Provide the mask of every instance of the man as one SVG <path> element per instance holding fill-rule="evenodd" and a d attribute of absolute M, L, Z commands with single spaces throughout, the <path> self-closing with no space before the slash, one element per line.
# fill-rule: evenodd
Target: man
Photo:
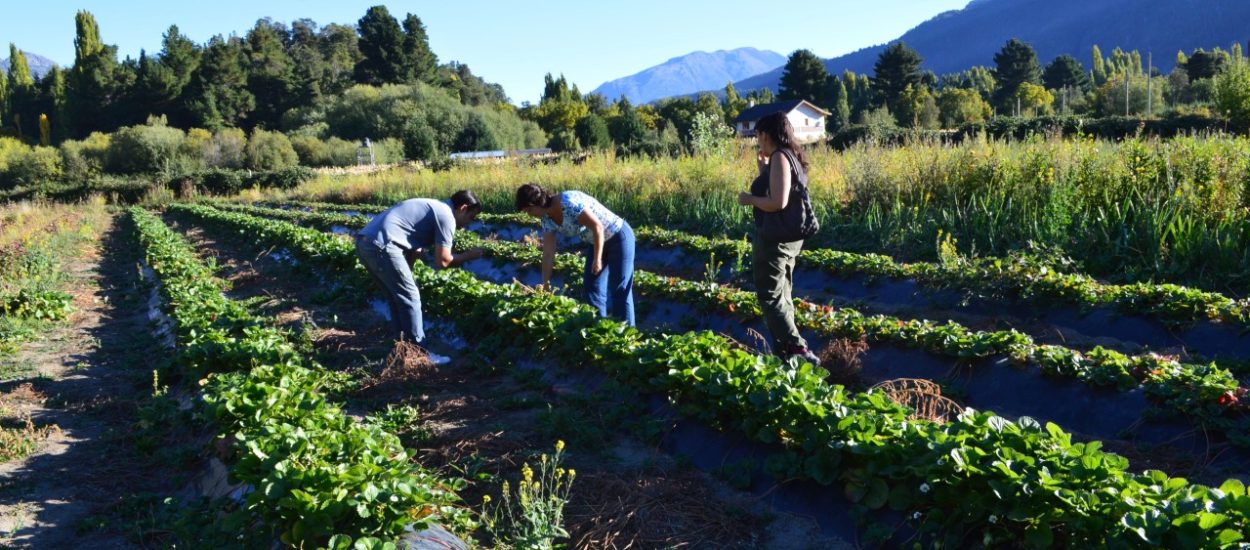
<path fill-rule="evenodd" d="M 461 190 L 452 195 L 450 203 L 429 199 L 410 199 L 399 203 L 373 218 L 357 235 L 355 245 L 358 256 L 386 295 L 391 315 L 391 323 L 397 338 L 421 343 L 425 339 L 419 290 L 414 281 L 411 269 L 417 257 L 426 249 L 432 247 L 435 266 L 440 269 L 458 266 L 482 256 L 482 251 L 477 249 L 458 254 L 452 254 L 454 231 L 471 223 L 482 210 L 482 206 L 471 191 Z M 449 363 L 450 358 L 429 352 L 430 359 L 437 365 Z"/>

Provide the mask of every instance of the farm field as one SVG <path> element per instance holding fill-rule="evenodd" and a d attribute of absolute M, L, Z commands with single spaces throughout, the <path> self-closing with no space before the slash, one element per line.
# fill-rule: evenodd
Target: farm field
<path fill-rule="evenodd" d="M 636 214 L 638 329 L 597 317 L 575 297 L 584 259 L 571 242 L 556 257 L 556 292 L 540 291 L 538 225 L 507 207 L 509 186 L 534 175 L 567 183 L 601 166 L 464 166 L 449 172 L 324 176 L 293 189 L 115 207 L 103 204 L 7 206 L 1 245 L 27 268 L 1 273 L 5 433 L 20 451 L 4 458 L 11 479 L 0 502 L 7 545 L 65 544 L 95 538 L 117 547 L 212 545 L 384 548 L 392 540 L 460 539 L 472 546 L 521 545 L 516 536 L 553 537 L 575 547 L 850 548 L 858 545 L 1232 547 L 1250 530 L 1250 383 L 1250 308 L 1233 277 L 1224 286 L 1187 274 L 1109 277 L 1093 264 L 1018 253 L 975 255 L 954 235 L 931 242 L 932 253 L 819 238 L 800 255 L 795 275 L 796 320 L 825 367 L 786 365 L 769 353 L 750 275 L 750 245 L 735 214 L 715 215 L 716 193 L 691 223 L 673 223 L 676 202 L 648 214 L 617 191 L 604 203 Z M 386 309 L 348 238 L 391 201 L 414 191 L 439 198 L 463 183 L 482 195 L 487 213 L 456 235 L 456 249 L 482 248 L 487 254 L 455 270 L 416 269 L 434 351 L 454 360 L 436 368 L 421 353 L 386 341 Z M 540 478 L 528 499 L 560 501 L 563 515 L 524 525 L 499 523 L 503 496 Z M 116 489 L 86 496 L 50 479 L 69 457 L 82 461 L 81 478 L 117 477 Z M 704 160 L 620 161 L 619 171 L 673 169 L 683 179 Z M 1005 155 L 1073 145 L 1042 143 L 986 146 Z M 79 396 L 85 383 L 109 380 L 108 398 Z M 124 448 L 125 465 L 103 465 L 91 456 Z M 1158 148 L 1216 147 L 1198 140 Z M 61 497 L 79 503 L 60 511 L 49 505 Z M 864 163 L 860 149 L 836 162 Z M 83 288 L 108 296 L 87 301 Z"/>

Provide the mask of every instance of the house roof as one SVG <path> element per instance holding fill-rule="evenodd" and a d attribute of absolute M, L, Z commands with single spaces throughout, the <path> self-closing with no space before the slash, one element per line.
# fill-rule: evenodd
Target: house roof
<path fill-rule="evenodd" d="M 734 121 L 736 123 L 745 121 L 752 122 L 756 121 L 768 115 L 779 112 L 789 113 L 803 104 L 827 117 L 830 113 L 805 100 L 790 100 L 788 101 L 758 105 L 749 108 L 742 111 Z"/>

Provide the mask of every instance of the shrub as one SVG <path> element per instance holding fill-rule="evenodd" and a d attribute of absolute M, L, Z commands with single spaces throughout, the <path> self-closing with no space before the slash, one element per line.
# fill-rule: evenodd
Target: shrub
<path fill-rule="evenodd" d="M 409 122 L 404 131 L 403 140 L 404 156 L 409 159 L 429 162 L 437 156 L 437 144 L 433 130 L 422 118 L 415 118 Z"/>
<path fill-rule="evenodd" d="M 379 164 L 390 164 L 399 163 L 404 160 L 404 147 L 403 143 L 400 139 L 392 138 L 385 138 L 373 142 L 375 162 Z"/>
<path fill-rule="evenodd" d="M 253 170 L 277 170 L 297 166 L 299 161 L 298 157 L 289 139 L 282 133 L 257 129 L 253 133 L 246 147 L 246 166 Z"/>
<path fill-rule="evenodd" d="M 21 186 L 52 183 L 61 179 L 62 175 L 61 155 L 56 148 L 42 146 L 25 147 L 23 151 L 11 157 L 5 177 L 12 186 Z"/>
<path fill-rule="evenodd" d="M 204 165 L 208 168 L 240 169 L 244 167 L 245 161 L 245 151 L 247 140 L 243 130 L 235 128 L 225 128 L 216 132 L 207 146 L 204 156 Z"/>
<path fill-rule="evenodd" d="M 64 178 L 70 181 L 81 181 L 103 174 L 107 161 L 109 148 L 111 141 L 111 135 L 98 132 L 93 132 L 83 141 L 67 140 L 60 145 Z"/>
<path fill-rule="evenodd" d="M 120 129 L 112 135 L 108 149 L 106 168 L 110 172 L 127 174 L 148 173 L 173 173 L 179 166 L 179 155 L 185 136 L 181 130 L 165 126 L 162 121 L 154 119 L 145 125 L 125 127 Z"/>

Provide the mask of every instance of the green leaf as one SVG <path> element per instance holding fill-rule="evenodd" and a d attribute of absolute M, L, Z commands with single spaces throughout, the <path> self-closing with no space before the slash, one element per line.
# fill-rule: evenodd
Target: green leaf
<path fill-rule="evenodd" d="M 1218 488 L 1228 496 L 1242 496 L 1246 495 L 1246 487 L 1239 479 L 1228 479 Z"/>
<path fill-rule="evenodd" d="M 877 478 L 873 478 L 869 484 L 869 488 L 864 500 L 864 504 L 870 509 L 876 510 L 882 508 L 887 502 L 890 492 L 889 487 L 884 480 Z"/>
<path fill-rule="evenodd" d="M 1025 532 L 1025 541 L 1029 546 L 1037 548 L 1050 548 L 1054 543 L 1052 530 L 1048 521 L 1034 526 L 1030 526 Z"/>
<path fill-rule="evenodd" d="M 1222 514 L 1209 513 L 1204 511 L 1199 513 L 1199 519 L 1198 523 L 1200 528 L 1205 531 L 1211 530 L 1227 522 L 1229 518 Z"/>

